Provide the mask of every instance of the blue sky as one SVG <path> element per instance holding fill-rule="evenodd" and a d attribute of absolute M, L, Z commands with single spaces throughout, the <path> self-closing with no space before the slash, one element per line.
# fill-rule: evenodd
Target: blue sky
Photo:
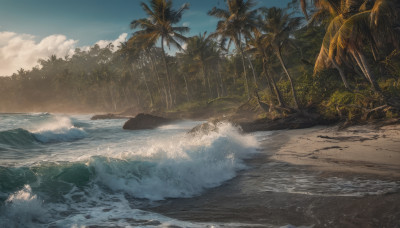
<path fill-rule="evenodd" d="M 0 31 L 8 31 L 34 35 L 37 40 L 53 34 L 62 34 L 71 39 L 78 40 L 78 45 L 82 46 L 94 44 L 97 40 L 114 40 L 122 33 L 132 33 L 129 27 L 130 22 L 134 19 L 146 17 L 139 4 L 142 1 L 136 0 L 65 0 L 0 0 Z M 190 8 L 183 16 L 181 23 L 188 23 L 191 28 L 189 35 L 194 35 L 204 31 L 213 31 L 217 20 L 207 15 L 207 12 L 214 6 L 221 7 L 225 6 L 223 0 L 174 0 L 174 6 L 178 7 L 184 3 L 189 2 Z M 274 6 L 281 7 L 285 7 L 290 0 L 259 0 L 257 5 L 269 7 Z"/>

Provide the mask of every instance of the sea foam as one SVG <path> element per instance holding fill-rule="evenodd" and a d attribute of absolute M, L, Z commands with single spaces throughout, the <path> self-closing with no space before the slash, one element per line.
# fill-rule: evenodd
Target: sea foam
<path fill-rule="evenodd" d="M 94 157 L 90 158 L 88 165 L 94 169 L 97 177 L 97 181 L 107 186 L 114 191 L 123 191 L 135 197 L 153 200 L 160 200 L 171 197 L 190 197 L 200 194 L 204 189 L 214 187 L 236 176 L 236 172 L 246 167 L 242 161 L 255 152 L 259 142 L 252 136 L 240 134 L 237 128 L 228 123 L 219 124 L 217 131 L 201 135 L 182 134 L 162 139 L 149 140 L 147 145 L 133 152 L 115 153 L 107 157 Z"/>
<path fill-rule="evenodd" d="M 46 211 L 43 207 L 42 201 L 34 194 L 32 192 L 30 185 L 25 185 L 22 189 L 10 195 L 6 201 L 5 208 L 4 216 L 0 216 L 0 227 L 30 227 L 33 222 L 37 222 L 45 218 Z"/>
<path fill-rule="evenodd" d="M 34 135 L 37 140 L 43 143 L 50 143 L 57 142 L 72 141 L 86 137 L 86 132 L 81 128 L 76 127 L 72 124 L 71 119 L 67 117 L 56 116 L 38 125 L 33 127 L 30 131 Z"/>

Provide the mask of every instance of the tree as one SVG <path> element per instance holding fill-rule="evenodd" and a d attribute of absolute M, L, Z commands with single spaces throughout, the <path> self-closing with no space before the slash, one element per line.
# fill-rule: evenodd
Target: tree
<path fill-rule="evenodd" d="M 216 37 L 221 36 L 221 46 L 225 46 L 224 45 L 228 39 L 229 41 L 228 48 L 229 50 L 230 43 L 234 41 L 236 48 L 240 53 L 242 60 L 244 74 L 245 80 L 245 88 L 247 95 L 248 99 L 250 99 L 248 78 L 245 65 L 245 56 L 243 50 L 243 39 L 251 36 L 251 31 L 257 27 L 257 17 L 258 9 L 251 9 L 257 4 L 252 0 L 227 0 L 228 10 L 214 7 L 208 14 L 215 17 L 222 19 L 218 22 L 216 30 L 211 36 Z"/>
<path fill-rule="evenodd" d="M 331 64 L 338 69 L 346 88 L 350 88 L 347 82 L 343 71 L 339 65 L 347 62 L 351 57 L 360 70 L 370 84 L 373 90 L 379 93 L 381 90 L 372 71 L 369 66 L 364 49 L 369 46 L 371 51 L 376 61 L 380 51 L 385 49 L 389 43 L 389 50 L 393 50 L 394 45 L 398 45 L 398 32 L 394 29 L 399 18 L 399 4 L 392 0 L 378 0 L 374 1 L 354 0 L 344 0 L 340 1 L 321 1 L 325 5 L 316 5 L 322 10 L 329 10 L 333 18 L 330 22 L 326 32 L 320 52 L 315 65 L 315 71 L 330 67 Z"/>
<path fill-rule="evenodd" d="M 171 82 L 170 71 L 168 65 L 164 46 L 170 47 L 172 45 L 180 49 L 182 49 L 180 42 L 186 41 L 186 37 L 181 34 L 189 31 L 189 28 L 184 26 L 173 26 L 181 20 L 184 11 L 188 9 L 189 5 L 186 3 L 177 10 L 173 9 L 171 0 L 149 0 L 150 6 L 142 2 L 141 5 L 148 17 L 131 21 L 131 28 L 134 29 L 140 28 L 141 30 L 134 32 L 131 41 L 134 42 L 138 42 L 142 44 L 144 49 L 152 48 L 159 40 L 161 43 L 163 61 L 166 73 L 169 101 L 169 107 L 172 107 L 173 103 L 171 88 L 172 87 Z"/>
<path fill-rule="evenodd" d="M 278 87 L 277 86 L 275 80 L 268 71 L 267 63 L 269 59 L 270 55 L 271 47 L 268 42 L 266 42 L 265 38 L 266 35 L 258 31 L 254 31 L 254 37 L 252 37 L 249 41 L 249 46 L 248 51 L 253 53 L 257 57 L 261 57 L 262 61 L 263 72 L 267 79 L 271 92 L 275 94 L 278 102 L 278 106 L 285 107 L 285 105 Z"/>
<path fill-rule="evenodd" d="M 183 55 L 187 61 L 188 59 L 187 65 L 190 65 L 192 69 L 189 69 L 189 71 L 193 71 L 202 72 L 203 86 L 208 90 L 209 98 L 212 98 L 212 82 L 210 78 L 209 72 L 212 62 L 218 62 L 219 55 L 219 51 L 216 47 L 216 43 L 211 39 L 211 36 L 206 36 L 206 31 L 202 34 L 197 35 L 199 36 L 194 36 L 188 39 L 186 49 L 183 51 Z"/>
<path fill-rule="evenodd" d="M 296 17 L 291 17 L 291 14 L 287 14 L 284 10 L 278 8 L 272 7 L 274 8 L 267 9 L 265 15 L 264 22 L 261 28 L 266 34 L 264 38 L 264 42 L 271 46 L 274 53 L 277 57 L 284 71 L 287 76 L 290 83 L 295 106 L 296 109 L 299 109 L 299 104 L 295 89 L 293 80 L 287 68 L 282 56 L 282 49 L 291 42 L 291 36 L 300 24 L 302 18 Z"/>

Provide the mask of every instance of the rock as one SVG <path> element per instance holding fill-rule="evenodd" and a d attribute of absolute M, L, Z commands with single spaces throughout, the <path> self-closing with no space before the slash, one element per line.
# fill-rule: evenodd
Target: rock
<path fill-rule="evenodd" d="M 196 126 L 189 131 L 188 133 L 191 134 L 208 134 L 210 132 L 214 132 L 218 130 L 218 126 L 216 125 L 220 122 L 218 120 L 214 120 L 214 121 L 207 122 Z"/>
<path fill-rule="evenodd" d="M 141 113 L 136 116 L 137 117 L 131 118 L 123 125 L 123 129 L 130 130 L 138 130 L 149 129 L 153 129 L 158 127 L 172 122 L 174 120 L 156 116 L 155 116 L 148 114 Z"/>
<path fill-rule="evenodd" d="M 107 113 L 109 114 L 105 114 L 95 115 L 91 117 L 91 120 L 108 119 L 127 119 L 131 118 L 131 117 L 119 115 L 117 114 Z"/>
<path fill-rule="evenodd" d="M 244 132 L 267 131 L 273 130 L 294 129 L 298 129 L 307 128 L 315 126 L 319 124 L 324 124 L 320 120 L 306 117 L 298 114 L 294 114 L 287 117 L 273 120 L 269 119 L 261 119 L 251 122 L 243 122 L 238 124 Z"/>

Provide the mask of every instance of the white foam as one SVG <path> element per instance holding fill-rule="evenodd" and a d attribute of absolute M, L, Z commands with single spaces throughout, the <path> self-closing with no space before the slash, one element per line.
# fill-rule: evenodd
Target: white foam
<path fill-rule="evenodd" d="M 50 226 L 63 227 L 79 227 L 81 228 L 100 224 L 106 227 L 184 227 L 188 227 L 199 228 L 208 227 L 212 228 L 225 227 L 277 227 L 256 224 L 232 223 L 201 223 L 181 221 L 161 215 L 156 213 L 144 211 L 139 209 L 132 208 L 132 203 L 128 201 L 122 193 L 116 193 L 111 195 L 95 187 L 82 194 L 79 190 L 75 189 L 65 196 L 74 213 L 68 216 L 60 216 L 60 218 L 49 224 Z M 80 198 L 80 196 L 86 196 L 77 202 L 73 199 Z M 50 204 L 51 208 L 56 208 L 60 205 Z"/>
<path fill-rule="evenodd" d="M 236 172 L 244 168 L 243 160 L 256 151 L 258 144 L 257 140 L 251 135 L 241 135 L 238 130 L 229 123 L 220 124 L 217 132 L 210 132 L 209 134 L 192 136 L 184 133 L 162 139 L 153 139 L 148 141 L 146 145 L 133 152 L 116 153 L 114 150 L 109 155 L 109 159 L 107 160 L 92 157 L 88 164 L 94 168 L 97 176 L 97 180 L 115 191 L 124 191 L 135 197 L 153 200 L 161 200 L 170 197 L 190 197 L 201 193 L 204 189 L 214 187 L 219 185 L 223 182 L 236 176 Z"/>
<path fill-rule="evenodd" d="M 81 128 L 78 128 L 73 125 L 70 118 L 63 116 L 56 116 L 34 127 L 30 132 L 34 134 L 35 138 L 41 142 L 46 143 L 52 142 L 56 142 L 71 141 L 83 138 L 87 135 L 85 131 Z"/>
<path fill-rule="evenodd" d="M 32 224 L 42 220 L 46 219 L 45 214 L 45 210 L 46 211 L 43 207 L 43 203 L 36 195 L 32 193 L 32 189 L 29 185 L 25 185 L 22 189 L 14 193 L 9 196 L 5 203 L 5 211 L 4 215 L 0 217 L 0 227 L 28 227 Z"/>

